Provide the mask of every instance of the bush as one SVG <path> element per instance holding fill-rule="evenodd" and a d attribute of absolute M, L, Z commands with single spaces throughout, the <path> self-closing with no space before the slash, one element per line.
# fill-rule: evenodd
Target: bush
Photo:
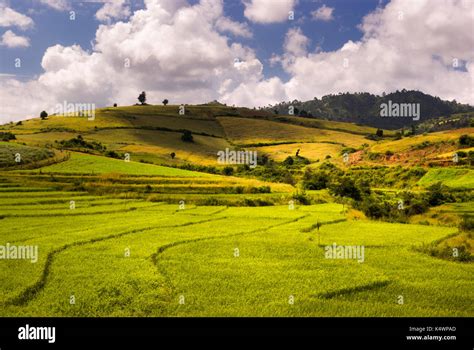
<path fill-rule="evenodd" d="M 7 141 L 7 142 L 11 140 L 16 140 L 16 136 L 13 133 L 9 132 L 0 132 L 0 141 Z"/>
<path fill-rule="evenodd" d="M 474 229 L 474 217 L 466 215 L 464 215 L 459 225 L 460 230 L 465 231 L 473 231 Z"/>
<path fill-rule="evenodd" d="M 106 147 L 99 142 L 94 141 L 90 142 L 84 140 L 82 136 L 80 135 L 79 135 L 75 138 L 74 138 L 67 140 L 61 140 L 59 143 L 63 148 L 72 149 L 82 148 L 87 149 L 103 152 L 106 150 Z"/>
<path fill-rule="evenodd" d="M 290 166 L 294 164 L 294 161 L 292 157 L 290 156 L 288 156 L 283 162 L 283 164 L 287 165 L 285 166 Z"/>
<path fill-rule="evenodd" d="M 184 130 L 183 135 L 181 137 L 182 141 L 185 142 L 194 142 L 193 137 L 191 131 L 187 130 Z"/>
<path fill-rule="evenodd" d="M 222 171 L 224 175 L 229 176 L 233 175 L 234 171 L 234 168 L 230 166 L 226 166 L 223 170 L 224 171 Z"/>
<path fill-rule="evenodd" d="M 292 200 L 293 199 L 299 202 L 300 204 L 305 205 L 309 205 L 311 204 L 311 200 L 306 194 L 304 190 L 303 191 L 299 191 L 295 192 L 292 196 Z"/>
<path fill-rule="evenodd" d="M 440 182 L 437 183 L 432 185 L 433 186 L 428 187 L 428 202 L 430 206 L 437 206 L 447 202 L 453 202 L 454 200 L 453 196 L 452 195 L 449 191 L 449 189 Z"/>
<path fill-rule="evenodd" d="M 341 150 L 341 155 L 344 155 L 345 153 L 349 154 L 357 152 L 356 151 L 356 149 L 352 147 L 346 147 Z"/>
<path fill-rule="evenodd" d="M 326 172 L 320 171 L 313 174 L 309 172 L 305 173 L 303 180 L 303 184 L 306 189 L 313 190 L 319 190 L 327 188 L 328 185 L 330 181 L 330 175 Z"/>
<path fill-rule="evenodd" d="M 331 194 L 342 197 L 348 197 L 358 201 L 361 199 L 361 191 L 356 185 L 353 179 L 347 176 L 345 176 L 331 183 L 329 187 Z"/>
<path fill-rule="evenodd" d="M 472 137 L 466 134 L 459 136 L 459 143 L 461 146 L 468 147 L 473 147 L 474 145 L 474 137 Z"/>
<path fill-rule="evenodd" d="M 118 153 L 112 150 L 105 152 L 105 156 L 117 159 L 122 159 L 123 157 Z"/>

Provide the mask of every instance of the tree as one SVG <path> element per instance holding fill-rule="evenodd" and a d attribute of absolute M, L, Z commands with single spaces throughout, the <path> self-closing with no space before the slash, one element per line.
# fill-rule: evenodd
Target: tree
<path fill-rule="evenodd" d="M 138 97 L 139 102 L 143 105 L 146 103 L 146 95 L 145 91 L 142 91 L 142 92 Z"/>
<path fill-rule="evenodd" d="M 229 166 L 226 166 L 223 170 L 223 174 L 227 176 L 231 176 L 232 175 L 234 171 L 233 167 Z"/>
<path fill-rule="evenodd" d="M 336 181 L 330 185 L 330 190 L 332 193 L 334 195 L 342 197 L 348 197 L 358 201 L 361 199 L 361 193 L 359 189 L 352 178 L 345 176 Z"/>
<path fill-rule="evenodd" d="M 187 130 L 184 130 L 183 135 L 181 137 L 182 141 L 187 142 L 194 142 L 193 137 L 191 131 Z"/>
<path fill-rule="evenodd" d="M 291 156 L 288 156 L 284 161 L 283 163 L 288 166 L 290 166 L 294 164 L 294 160 L 293 159 Z"/>
<path fill-rule="evenodd" d="M 376 134 L 376 136 L 381 137 L 383 137 L 383 130 L 381 129 L 377 129 Z"/>
<path fill-rule="evenodd" d="M 459 144 L 462 146 L 467 146 L 469 147 L 474 145 L 474 138 L 469 136 L 470 135 L 464 134 L 459 137 Z"/>
<path fill-rule="evenodd" d="M 170 155 L 172 159 L 174 159 L 176 155 L 175 152 L 172 152 Z"/>
<path fill-rule="evenodd" d="M 162 102 L 165 107 L 169 102 L 168 99 L 164 99 Z"/>
<path fill-rule="evenodd" d="M 46 111 L 42 111 L 40 115 L 41 120 L 45 120 L 48 116 L 48 113 Z"/>
<path fill-rule="evenodd" d="M 113 107 L 117 107 L 117 103 L 114 103 Z"/>

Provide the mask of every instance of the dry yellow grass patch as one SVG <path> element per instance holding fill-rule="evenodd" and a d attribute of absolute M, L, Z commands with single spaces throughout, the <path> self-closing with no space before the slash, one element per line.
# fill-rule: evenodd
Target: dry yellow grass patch
<path fill-rule="evenodd" d="M 315 128 L 310 128 L 294 125 L 264 120 L 246 118 L 226 117 L 216 117 L 223 127 L 229 139 L 236 143 L 241 144 L 269 143 L 274 142 L 329 142 L 342 143 L 348 146 L 357 147 L 365 143 L 370 144 L 371 142 L 360 135 L 356 135 L 342 132 Z"/>
<path fill-rule="evenodd" d="M 342 145 L 326 143 L 296 143 L 294 144 L 288 144 L 258 147 L 254 148 L 258 153 L 266 154 L 276 161 L 283 161 L 289 156 L 294 156 L 299 148 L 300 151 L 299 155 L 315 162 L 318 159 L 323 160 L 327 155 L 331 155 L 331 157 L 337 157 L 343 148 Z"/>
<path fill-rule="evenodd" d="M 409 137 L 403 138 L 399 140 L 393 141 L 382 141 L 372 146 L 371 149 L 372 152 L 377 152 L 382 153 L 388 150 L 395 152 L 405 151 L 416 145 L 420 144 L 425 141 L 433 143 L 444 141 L 457 141 L 461 135 L 466 134 L 474 135 L 474 128 L 462 128 L 464 129 L 451 130 L 433 133 L 425 135 L 418 135 L 413 137 Z"/>

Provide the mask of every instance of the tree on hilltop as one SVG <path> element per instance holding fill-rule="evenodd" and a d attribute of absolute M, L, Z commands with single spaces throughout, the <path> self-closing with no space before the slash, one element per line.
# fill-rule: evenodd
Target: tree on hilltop
<path fill-rule="evenodd" d="M 138 97 L 139 102 L 143 105 L 146 103 L 146 95 L 145 91 L 142 91 L 142 92 Z"/>

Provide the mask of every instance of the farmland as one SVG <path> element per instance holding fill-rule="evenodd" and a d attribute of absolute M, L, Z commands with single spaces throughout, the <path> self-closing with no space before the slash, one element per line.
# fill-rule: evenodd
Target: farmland
<path fill-rule="evenodd" d="M 472 316 L 474 312 L 474 266 L 472 260 L 473 177 L 468 146 L 459 144 L 460 135 L 472 135 L 472 128 L 396 138 L 395 131 L 383 130 L 384 136 L 370 137 L 378 133 L 376 128 L 346 123 L 272 114 L 262 111 L 216 105 L 187 106 L 185 115 L 176 114 L 178 106 L 152 106 L 148 105 L 98 109 L 94 120 L 75 116 L 49 116 L 47 120 L 30 119 L 19 125 L 9 124 L 0 126 L 1 131 L 15 134 L 15 139 L 0 144 L 0 254 L 5 246 L 38 247 L 37 260 L 0 258 L 0 316 L 305 316 Z M 225 149 L 257 151 L 259 164 L 254 169 L 244 164 L 220 164 L 216 153 Z M 363 248 L 363 256 L 332 259 L 325 254 L 332 245 Z M 454 151 L 466 154 L 455 164 L 449 161 Z M 183 140 L 185 130 L 192 133 L 192 141 Z M 14 160 L 16 152 L 22 156 L 20 163 Z M 342 159 L 345 152 L 351 153 L 348 160 Z M 459 258 L 450 252 L 459 249 Z"/>
<path fill-rule="evenodd" d="M 22 192 L 15 198 L 0 194 L 0 205 L 5 216 L 2 220 L 2 241 L 12 244 L 37 245 L 40 253 L 37 263 L 11 260 L 3 262 L 1 292 L 2 316 L 211 316 L 414 316 L 467 316 L 473 313 L 473 266 L 444 261 L 413 250 L 414 246 L 452 235 L 457 229 L 426 226 L 347 221 L 340 204 L 323 204 L 312 206 L 297 206 L 292 210 L 287 206 L 260 208 L 236 208 L 191 206 L 181 209 L 176 205 L 128 200 L 122 200 L 49 191 L 51 204 L 40 204 L 35 192 Z M 364 262 L 325 259 L 323 247 L 334 243 L 366 246 Z M 306 230 L 318 221 L 322 224 L 319 239 L 316 230 Z M 406 303 L 399 305 L 396 299 L 403 295 Z M 72 199 L 76 200 L 74 209 L 70 209 L 69 204 Z M 291 295 L 294 299 L 294 305 L 288 302 Z M 69 303 L 72 295 L 76 303 Z"/>

